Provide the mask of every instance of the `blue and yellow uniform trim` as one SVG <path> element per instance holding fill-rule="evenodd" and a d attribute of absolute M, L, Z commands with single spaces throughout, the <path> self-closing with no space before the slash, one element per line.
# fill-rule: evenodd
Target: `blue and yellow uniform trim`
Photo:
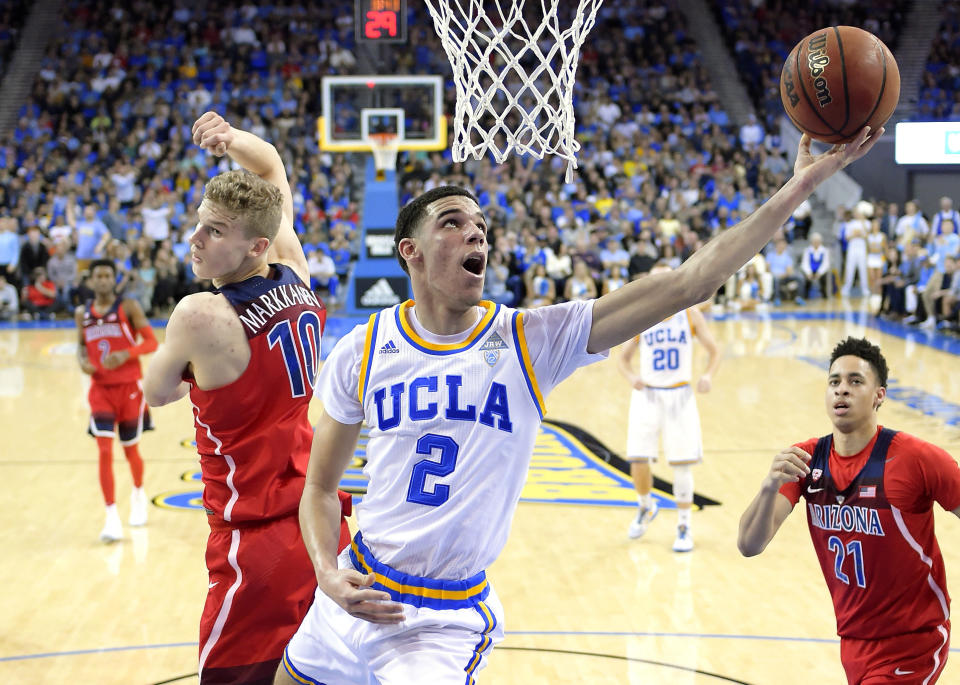
<path fill-rule="evenodd" d="M 485 603 L 479 602 L 476 607 L 484 622 L 484 628 L 481 634 L 481 638 L 474 650 L 471 658 L 467 665 L 464 669 L 467 675 L 465 685 L 473 685 L 475 682 L 473 675 L 480 663 L 483 655 L 492 646 L 492 640 L 489 635 L 497 625 L 495 616 Z"/>
<path fill-rule="evenodd" d="M 368 322 L 364 345 L 363 354 L 361 360 L 358 384 L 358 394 L 359 400 L 362 406 L 364 398 L 371 365 L 374 355 L 373 345 L 376 341 L 380 312 L 371 315 Z"/>
<path fill-rule="evenodd" d="M 487 310 L 477 325 L 467 338 L 463 342 L 448 344 L 439 344 L 428 342 L 418 335 L 408 320 L 406 311 L 416 303 L 412 300 L 407 300 L 395 309 L 394 313 L 398 329 L 405 340 L 418 350 L 425 353 L 436 355 L 448 355 L 467 350 L 480 340 L 491 327 L 501 306 L 488 301 L 482 301 L 478 304 Z"/>
<path fill-rule="evenodd" d="M 305 685 L 324 685 L 324 684 L 308 676 L 297 669 L 289 660 L 288 647 L 284 649 L 282 661 L 285 672 L 296 682 Z"/>
<path fill-rule="evenodd" d="M 512 324 L 512 330 L 518 356 L 526 385 L 542 420 L 545 413 L 545 404 L 537 383 L 532 363 L 530 358 L 523 327 L 523 314 L 519 311 L 513 313 Z"/>
<path fill-rule="evenodd" d="M 475 607 L 488 596 L 490 588 L 484 571 L 466 579 L 457 581 L 432 579 L 406 574 L 376 560 L 363 542 L 362 535 L 358 532 L 353 541 L 350 550 L 350 558 L 355 568 L 360 572 L 375 575 L 374 588 L 388 593 L 392 600 L 413 606 L 434 609 L 458 609 Z"/>

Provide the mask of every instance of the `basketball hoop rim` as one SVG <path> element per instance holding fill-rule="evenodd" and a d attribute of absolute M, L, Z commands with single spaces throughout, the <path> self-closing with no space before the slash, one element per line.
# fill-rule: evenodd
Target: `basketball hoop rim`
<path fill-rule="evenodd" d="M 394 133 L 369 133 L 367 141 L 371 148 L 372 149 L 384 149 L 384 150 L 399 146 L 398 134 Z"/>

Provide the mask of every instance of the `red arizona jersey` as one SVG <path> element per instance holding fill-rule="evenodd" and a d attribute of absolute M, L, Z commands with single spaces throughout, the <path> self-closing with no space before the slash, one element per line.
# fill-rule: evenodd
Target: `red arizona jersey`
<path fill-rule="evenodd" d="M 812 455 L 810 474 L 798 483 L 786 483 L 779 491 L 795 504 L 802 494 L 807 503 L 808 528 L 835 607 L 838 635 L 846 638 L 877 639 L 934 628 L 949 619 L 949 599 L 942 556 L 935 536 L 932 506 L 935 501 L 950 511 L 960 506 L 960 469 L 948 453 L 912 435 L 880 428 L 868 445 L 859 454 L 840 458 L 833 449 L 832 435 L 797 444 Z"/>
<path fill-rule="evenodd" d="M 122 299 L 117 297 L 108 311 L 102 314 L 95 311 L 93 301 L 88 302 L 84 311 L 83 326 L 84 339 L 89 359 L 96 368 L 92 378 L 94 382 L 106 385 L 134 382 L 142 378 L 139 358 L 132 358 L 119 367 L 111 370 L 103 367 L 103 358 L 110 353 L 130 348 L 136 345 L 135 336 L 128 318 L 122 306 Z"/>
<path fill-rule="evenodd" d="M 208 512 L 228 522 L 254 521 L 279 517 L 296 511 L 300 502 L 313 433 L 307 414 L 320 361 L 320 344 L 326 316 L 325 307 L 288 267 L 274 263 L 266 279 L 259 276 L 224 286 L 219 290 L 235 308 L 247 337 L 251 353 L 247 368 L 235 382 L 213 390 L 198 389 L 193 378 L 184 377 L 191 384 L 190 399 L 194 406 L 196 437 L 204 485 L 203 502 Z"/>

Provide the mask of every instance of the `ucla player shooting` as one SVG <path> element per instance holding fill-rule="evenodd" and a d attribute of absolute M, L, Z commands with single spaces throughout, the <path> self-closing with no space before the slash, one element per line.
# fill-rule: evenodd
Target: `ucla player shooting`
<path fill-rule="evenodd" d="M 794 177 L 751 216 L 698 251 L 681 268 L 635 281 L 598 299 L 563 303 L 524 312 L 480 301 L 487 258 L 487 223 L 473 194 L 455 186 L 437 186 L 412 201 L 399 212 L 394 238 L 399 261 L 410 277 L 414 299 L 381 312 L 337 342 L 316 383 L 325 409 L 317 424 L 300 513 L 304 540 L 315 567 L 319 588 L 310 611 L 286 650 L 275 683 L 457 683 L 472 682 L 503 633 L 502 607 L 484 572 L 503 549 L 525 478 L 545 400 L 552 389 L 577 368 L 603 358 L 607 351 L 674 313 L 707 299 L 723 282 L 762 247 L 815 187 L 841 168 L 867 153 L 877 139 L 864 130 L 854 142 L 813 158 L 808 137 L 802 140 Z M 359 530 L 350 549 L 337 556 L 339 513 L 336 485 L 351 460 L 362 423 L 370 427 L 367 457 L 368 492 L 357 511 Z"/>

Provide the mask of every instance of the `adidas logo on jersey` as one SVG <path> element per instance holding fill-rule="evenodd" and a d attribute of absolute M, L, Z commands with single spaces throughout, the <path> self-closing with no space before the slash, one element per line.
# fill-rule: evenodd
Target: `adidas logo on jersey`
<path fill-rule="evenodd" d="M 388 306 L 397 304 L 401 301 L 399 297 L 394 291 L 386 278 L 380 278 L 361 296 L 360 301 L 361 305 L 365 307 Z"/>
<path fill-rule="evenodd" d="M 398 353 L 400 352 L 399 348 L 395 345 L 394 341 L 391 339 L 379 349 L 379 354 L 388 353 Z"/>

